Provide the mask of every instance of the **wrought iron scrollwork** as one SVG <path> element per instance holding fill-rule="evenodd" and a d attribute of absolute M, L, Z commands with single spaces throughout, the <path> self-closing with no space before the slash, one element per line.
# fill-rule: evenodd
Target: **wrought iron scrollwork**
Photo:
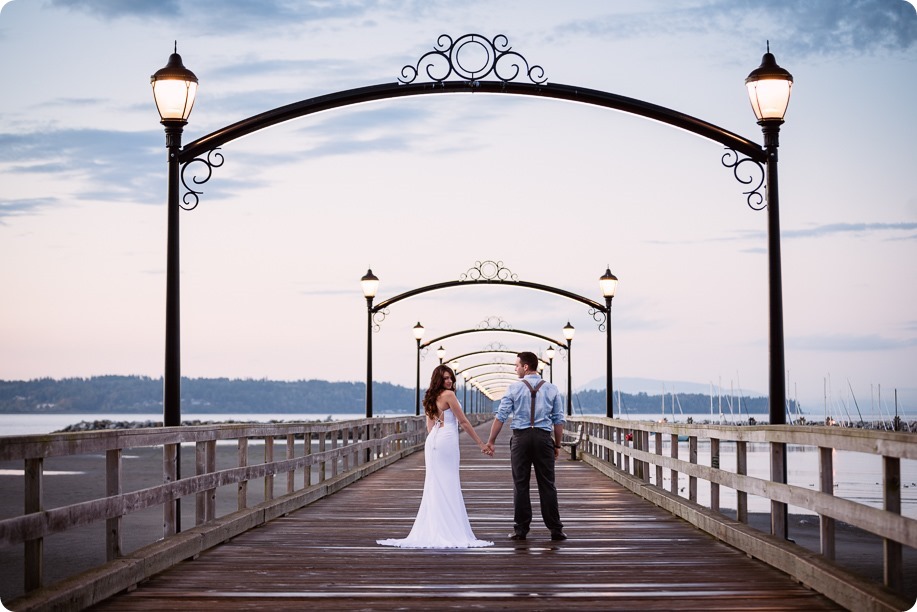
<path fill-rule="evenodd" d="M 513 81 L 523 73 L 533 83 L 539 85 L 547 82 L 544 70 L 539 64 L 530 66 L 524 57 L 509 46 L 508 39 L 505 35 L 500 34 L 491 39 L 478 34 L 466 34 L 454 40 L 449 35 L 443 34 L 438 37 L 433 50 L 422 55 L 416 65 L 405 65 L 398 80 L 402 84 L 413 83 L 422 71 L 428 78 L 437 83 L 441 83 L 454 74 L 472 84 L 492 74 L 500 81 L 507 82 Z"/>
<path fill-rule="evenodd" d="M 199 203 L 199 195 L 204 192 L 192 188 L 187 182 L 185 174 L 188 169 L 194 164 L 203 164 L 206 169 L 206 173 L 201 175 L 194 173 L 191 174 L 190 179 L 195 186 L 202 185 L 210 180 L 213 169 L 222 166 L 225 160 L 218 148 L 207 151 L 205 156 L 197 157 L 185 163 L 181 170 L 181 181 L 186 191 L 179 206 L 186 210 L 193 210 Z"/>
<path fill-rule="evenodd" d="M 605 332 L 608 318 L 608 312 L 604 309 L 590 308 L 588 312 L 599 325 L 597 329 L 601 332 Z"/>
<path fill-rule="evenodd" d="M 498 341 L 494 341 L 484 346 L 483 349 L 485 351 L 504 351 L 509 350 L 509 347 Z"/>
<path fill-rule="evenodd" d="M 747 205 L 754 210 L 763 210 L 766 206 L 766 201 L 760 190 L 764 184 L 765 178 L 765 171 L 763 165 L 759 162 L 748 157 L 740 157 L 738 153 L 733 149 L 727 148 L 721 159 L 723 165 L 728 168 L 732 168 L 735 178 L 744 185 L 753 185 L 755 182 L 755 177 L 752 173 L 740 174 L 740 168 L 743 164 L 750 163 L 757 167 L 760 177 L 756 185 L 750 190 L 742 193 L 747 196 Z"/>
<path fill-rule="evenodd" d="M 481 330 L 497 329 L 504 330 L 511 330 L 513 329 L 512 325 L 499 316 L 489 316 L 478 324 L 476 329 Z"/>
<path fill-rule="evenodd" d="M 381 329 L 381 324 L 389 313 L 389 309 L 384 308 L 381 310 L 373 311 L 372 316 L 372 331 L 378 333 Z"/>
<path fill-rule="evenodd" d="M 460 275 L 460 281 L 479 281 L 483 280 L 510 281 L 517 281 L 518 277 L 512 271 L 505 267 L 502 261 L 484 260 L 486 261 L 476 261 L 473 267 Z"/>

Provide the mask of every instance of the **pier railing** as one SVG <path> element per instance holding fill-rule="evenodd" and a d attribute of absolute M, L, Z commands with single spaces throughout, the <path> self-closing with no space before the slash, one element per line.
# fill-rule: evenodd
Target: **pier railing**
<path fill-rule="evenodd" d="M 735 426 L 665 423 L 591 417 L 567 417 L 566 439 L 579 439 L 578 450 L 581 458 L 628 488 L 730 544 L 786 572 L 852 610 L 876 609 L 876 601 L 889 600 L 889 593 L 902 595 L 904 571 L 903 547 L 917 548 L 917 520 L 901 515 L 901 460 L 917 460 L 917 437 L 912 433 L 819 426 Z M 883 539 L 884 588 L 853 577 L 833 563 L 836 551 L 835 527 L 839 520 Z M 849 451 L 881 458 L 881 509 L 835 495 L 834 460 L 837 451 Z M 781 537 L 761 533 L 747 527 L 749 494 L 770 500 L 771 526 L 784 524 L 787 506 L 802 508 L 818 517 L 820 533 L 820 552 L 809 552 Z M 786 453 L 786 448 L 804 448 L 818 453 L 818 481 L 815 488 L 749 475 L 748 453 L 751 445 L 763 445 L 770 456 L 770 465 L 785 460 L 791 472 L 794 453 Z M 720 507 L 722 488 L 733 489 L 735 497 L 734 521 Z M 720 455 L 735 454 L 735 466 L 723 465 Z M 699 447 L 703 447 L 706 466 L 699 463 Z M 698 482 L 704 483 L 701 489 L 704 505 L 700 504 Z M 687 457 L 680 457 L 680 448 L 687 451 Z"/>
<path fill-rule="evenodd" d="M 0 463 L 23 466 L 23 514 L 0 520 L 0 549 L 23 546 L 24 600 L 38 591 L 45 590 L 44 541 L 49 536 L 105 521 L 105 539 L 97 544 L 105 548 L 106 565 L 64 580 L 55 589 L 70 592 L 64 597 L 70 607 L 78 609 L 124 589 L 157 572 L 258 525 L 309 504 L 421 448 L 426 435 L 424 417 L 398 416 L 311 424 L 235 424 L 113 430 L 0 438 Z M 96 473 L 104 476 L 104 495 L 58 507 L 46 507 L 44 463 L 53 458 L 71 458 L 96 455 L 100 464 Z M 152 534 L 154 542 L 131 552 L 123 552 L 124 525 L 131 514 L 162 507 L 162 537 Z M 125 453 L 152 448 L 151 454 L 162 457 L 162 478 L 141 489 L 125 490 L 131 474 L 125 474 Z M 181 529 L 181 501 L 194 502 L 194 526 Z M 176 474 L 176 455 L 188 462 L 190 454 L 194 459 L 194 474 Z M 236 499 L 222 516 L 217 511 L 217 490 L 225 498 L 227 489 Z M 227 453 L 236 457 L 233 466 L 217 468 L 218 444 L 223 462 Z M 467 415 L 474 424 L 484 420 L 484 415 Z M 226 509 L 227 499 L 221 499 L 220 507 Z"/>

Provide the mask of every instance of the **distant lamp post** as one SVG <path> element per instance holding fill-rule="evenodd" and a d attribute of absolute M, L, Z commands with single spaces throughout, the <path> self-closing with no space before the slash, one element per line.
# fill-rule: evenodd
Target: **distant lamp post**
<path fill-rule="evenodd" d="M 599 280 L 600 288 L 606 304 L 606 398 L 606 417 L 613 418 L 613 389 L 612 366 L 612 346 L 611 323 L 611 305 L 616 289 L 618 282 L 617 277 L 610 270 L 609 266 Z"/>
<path fill-rule="evenodd" d="M 365 412 L 366 418 L 371 418 L 373 414 L 372 389 L 372 332 L 373 320 L 372 303 L 377 291 L 380 282 L 379 278 L 373 274 L 370 268 L 367 272 L 361 279 L 361 285 L 367 304 L 367 356 L 366 379 L 366 399 Z"/>
<path fill-rule="evenodd" d="M 440 345 L 436 351 L 437 358 L 439 359 L 440 364 L 442 364 L 446 353 L 446 350 L 441 346 Z"/>
<path fill-rule="evenodd" d="M 180 390 L 180 306 L 179 255 L 179 201 L 180 169 L 179 156 L 182 132 L 192 110 L 198 87 L 198 78 L 183 64 L 176 45 L 166 65 L 151 76 L 151 83 L 156 106 L 165 130 L 168 168 L 167 224 L 166 325 L 164 387 L 164 426 L 178 426 L 181 422 Z"/>
<path fill-rule="evenodd" d="M 575 329 L 568 320 L 562 331 L 567 343 L 567 363 L 568 367 L 567 378 L 567 415 L 572 415 L 572 341 L 575 334 Z"/>
<path fill-rule="evenodd" d="M 425 330 L 419 321 L 413 328 L 413 334 L 416 341 L 417 348 L 416 361 L 416 376 L 415 399 L 415 416 L 419 416 L 421 412 L 420 387 L 420 359 L 421 353 L 420 346 Z"/>
<path fill-rule="evenodd" d="M 786 394 L 784 373 L 785 367 L 782 296 L 782 279 L 780 241 L 778 178 L 777 168 L 780 125 L 784 124 L 784 117 L 788 106 L 793 80 L 792 75 L 777 64 L 774 55 L 769 52 L 769 44 L 760 66 L 749 74 L 745 81 L 752 108 L 764 135 L 767 160 L 766 166 L 768 227 L 769 307 L 770 390 L 769 424 L 785 424 Z"/>
<path fill-rule="evenodd" d="M 548 360 L 549 374 L 549 382 L 553 383 L 553 361 L 555 354 L 555 350 L 552 345 L 547 348 L 545 352 L 545 356 Z"/>

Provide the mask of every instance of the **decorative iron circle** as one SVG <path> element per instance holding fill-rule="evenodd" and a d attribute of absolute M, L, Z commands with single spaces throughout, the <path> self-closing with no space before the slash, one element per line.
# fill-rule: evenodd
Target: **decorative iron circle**
<path fill-rule="evenodd" d="M 493 315 L 488 317 L 479 323 L 476 329 L 483 330 L 491 329 L 512 330 L 513 328 L 510 323 L 506 321 L 501 317 Z"/>
<path fill-rule="evenodd" d="M 473 84 L 478 80 L 492 75 L 502 82 L 512 81 L 524 73 L 529 80 L 536 84 L 543 84 L 547 81 L 542 67 L 537 65 L 530 66 L 522 55 L 512 50 L 505 35 L 500 34 L 491 39 L 481 35 L 472 33 L 463 35 L 455 39 L 446 34 L 441 34 L 438 38 L 433 50 L 422 55 L 415 65 L 408 64 L 403 67 L 398 81 L 402 84 L 412 83 L 422 74 L 434 82 L 441 83 L 454 74 L 458 77 Z"/>
<path fill-rule="evenodd" d="M 468 269 L 466 272 L 460 275 L 460 281 L 517 281 L 518 277 L 512 271 L 505 267 L 502 261 L 487 260 L 483 261 L 476 261 L 473 267 Z"/>

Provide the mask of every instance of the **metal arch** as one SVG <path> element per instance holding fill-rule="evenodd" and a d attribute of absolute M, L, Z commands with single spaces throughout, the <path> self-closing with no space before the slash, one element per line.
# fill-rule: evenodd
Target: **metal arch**
<path fill-rule="evenodd" d="M 505 354 L 518 355 L 518 351 L 499 349 L 492 349 L 490 350 L 483 350 L 471 352 L 456 356 L 449 359 L 450 362 L 463 359 L 474 355 L 491 354 Z M 540 363 L 541 362 L 548 366 L 548 362 L 536 355 Z"/>
<path fill-rule="evenodd" d="M 496 332 L 509 333 L 513 333 L 535 337 L 549 342 L 558 346 L 566 347 L 566 343 L 538 333 L 515 329 L 468 329 L 450 333 L 433 339 L 421 345 L 421 349 L 443 340 L 460 335 L 472 333 L 491 333 Z"/>
<path fill-rule="evenodd" d="M 456 375 L 478 368 L 484 367 L 499 366 L 503 366 L 510 369 L 504 371 L 509 372 L 513 372 L 513 364 L 502 362 L 488 362 L 486 363 L 477 364 L 466 367 L 460 370 L 456 370 Z"/>
<path fill-rule="evenodd" d="M 219 129 L 184 146 L 178 156 L 180 164 L 184 164 L 199 156 L 244 136 L 281 123 L 325 111 L 368 102 L 423 95 L 474 92 L 535 97 L 582 103 L 632 114 L 679 128 L 716 142 L 762 164 L 767 162 L 765 150 L 757 143 L 713 124 L 678 111 L 632 98 L 594 89 L 553 83 L 545 84 L 499 81 L 477 81 L 472 84 L 464 81 L 444 81 L 435 83 L 385 84 L 372 85 L 327 94 L 289 104 L 255 115 Z"/>

